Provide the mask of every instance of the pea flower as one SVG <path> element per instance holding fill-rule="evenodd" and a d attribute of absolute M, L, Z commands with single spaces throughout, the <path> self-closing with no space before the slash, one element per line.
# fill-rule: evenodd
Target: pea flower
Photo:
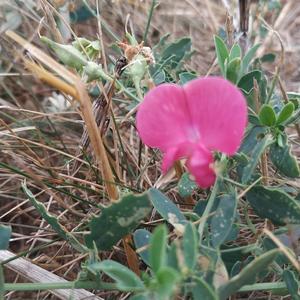
<path fill-rule="evenodd" d="M 215 182 L 216 176 L 214 165 L 213 151 L 219 151 L 230 156 L 234 154 L 239 148 L 247 122 L 247 105 L 244 97 L 238 88 L 225 79 L 213 77 L 195 79 L 182 86 L 174 84 L 162 84 L 149 91 L 146 95 L 138 110 L 136 119 L 139 136 L 146 145 L 153 148 L 158 148 L 164 153 L 162 168 L 164 173 L 171 167 L 175 161 L 183 158 L 187 158 L 186 165 L 188 170 L 195 178 L 198 185 L 203 188 L 209 187 Z"/>

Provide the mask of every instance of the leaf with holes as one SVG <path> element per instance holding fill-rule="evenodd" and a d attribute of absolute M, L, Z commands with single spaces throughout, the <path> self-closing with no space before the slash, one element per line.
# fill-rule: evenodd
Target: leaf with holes
<path fill-rule="evenodd" d="M 230 232 L 236 216 L 237 204 L 237 197 L 235 193 L 230 193 L 232 194 L 222 195 L 220 198 L 219 204 L 217 209 L 211 220 L 211 239 L 213 247 L 219 247 L 226 239 Z"/>
<path fill-rule="evenodd" d="M 255 146 L 253 150 L 249 161 L 247 165 L 244 167 L 242 176 L 241 181 L 245 184 L 249 182 L 256 167 L 258 163 L 260 158 L 264 151 L 269 145 L 271 141 L 271 137 L 267 134 L 265 137 L 258 142 Z"/>
<path fill-rule="evenodd" d="M 300 176 L 300 172 L 298 163 L 296 157 L 291 153 L 291 149 L 287 142 L 287 138 L 288 137 L 284 136 L 281 146 L 276 143 L 273 143 L 270 148 L 270 158 L 275 167 L 277 168 L 280 173 L 288 177 L 292 178 L 296 178 Z"/>
<path fill-rule="evenodd" d="M 196 183 L 190 178 L 190 174 L 188 173 L 184 173 L 181 177 L 178 183 L 178 191 L 181 197 L 187 197 L 191 195 L 198 187 Z"/>
<path fill-rule="evenodd" d="M 137 230 L 136 230 L 133 237 L 134 237 L 134 241 L 136 249 L 142 249 L 142 248 L 144 249 L 140 251 L 139 254 L 143 261 L 148 265 L 150 265 L 149 258 L 149 246 L 152 235 L 148 230 L 144 229 L 139 229 Z"/>
<path fill-rule="evenodd" d="M 285 224 L 300 224 L 300 203 L 286 193 L 278 189 L 274 188 L 268 188 L 261 186 L 254 186 L 246 195 L 247 200 L 258 215 L 263 218 L 267 218 L 276 224 L 282 225 Z"/>
<path fill-rule="evenodd" d="M 152 189 L 149 189 L 148 193 L 150 200 L 157 211 L 166 221 L 173 225 L 180 224 L 184 224 L 187 222 L 186 219 L 178 207 L 167 197 L 162 193 L 158 190 L 154 188 L 150 188 Z"/>
<path fill-rule="evenodd" d="M 93 248 L 95 243 L 99 250 L 108 250 L 122 238 L 136 228 L 140 223 L 150 212 L 152 208 L 148 196 L 148 192 L 140 195 L 129 194 L 125 196 L 119 201 L 106 208 L 104 208 L 99 216 L 93 217 L 89 225 L 91 232 L 85 238 L 86 243 L 89 248 Z"/>

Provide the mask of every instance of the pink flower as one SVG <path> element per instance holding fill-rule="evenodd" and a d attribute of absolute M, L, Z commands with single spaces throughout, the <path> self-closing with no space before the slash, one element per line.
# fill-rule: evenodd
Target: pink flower
<path fill-rule="evenodd" d="M 187 158 L 187 167 L 189 171 L 195 178 L 200 187 L 207 188 L 214 183 L 216 176 L 213 166 L 213 151 L 219 151 L 232 156 L 239 148 L 247 122 L 247 105 L 244 97 L 238 88 L 226 80 L 218 77 L 208 77 L 193 80 L 182 87 L 175 84 L 163 84 L 149 91 L 146 95 L 137 113 L 137 127 L 140 137 L 145 144 L 153 148 L 159 148 L 164 154 L 162 169 L 165 173 L 177 159 Z"/>

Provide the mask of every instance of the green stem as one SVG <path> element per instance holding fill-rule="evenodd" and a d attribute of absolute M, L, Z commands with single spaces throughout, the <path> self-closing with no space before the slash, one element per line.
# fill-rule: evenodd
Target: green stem
<path fill-rule="evenodd" d="M 131 98 L 139 103 L 141 102 L 141 100 L 129 91 L 127 89 L 119 80 L 116 80 L 116 82 L 120 88 L 120 90 L 126 94 L 127 96 L 131 97 Z"/>
<path fill-rule="evenodd" d="M 287 289 L 286 284 L 283 282 L 274 282 L 270 283 L 259 283 L 251 285 L 246 285 L 242 287 L 239 291 L 240 292 L 260 291 L 270 291 L 283 293 L 288 292 Z"/>
<path fill-rule="evenodd" d="M 214 203 L 217 193 L 219 189 L 220 177 L 217 177 L 217 178 L 212 191 L 204 212 L 201 218 L 203 218 L 203 222 L 200 223 L 198 231 L 199 233 L 200 243 L 202 242 L 203 234 L 203 233 L 207 219 L 210 213 Z"/>
<path fill-rule="evenodd" d="M 265 103 L 268 104 L 270 101 L 274 91 L 276 83 L 277 83 L 279 74 L 279 68 L 276 68 L 275 75 L 271 83 L 271 87 L 270 89 Z"/>
<path fill-rule="evenodd" d="M 101 25 L 104 29 L 111 37 L 113 39 L 117 41 L 120 41 L 120 38 L 114 33 L 106 22 L 101 18 Z M 94 17 L 98 18 L 97 14 L 95 12 L 90 6 L 87 2 L 86 0 L 83 0 L 83 2 L 87 9 L 91 12 Z"/>
<path fill-rule="evenodd" d="M 143 41 L 147 42 L 146 41 L 149 30 L 154 9 L 156 5 L 156 0 L 152 0 L 152 2 L 148 17 L 146 28 L 143 36 Z"/>
<path fill-rule="evenodd" d="M 99 283 L 92 281 L 74 281 L 70 282 L 62 282 L 40 283 L 10 283 L 4 284 L 4 290 L 7 291 L 32 291 L 43 290 L 64 289 L 86 289 L 109 290 L 114 290 L 116 289 L 116 285 L 112 283 L 102 283 L 104 282 Z"/>
<path fill-rule="evenodd" d="M 0 264 L 0 300 L 4 300 L 5 298 L 4 299 L 5 289 L 5 281 L 4 277 L 3 270 L 2 266 Z"/>

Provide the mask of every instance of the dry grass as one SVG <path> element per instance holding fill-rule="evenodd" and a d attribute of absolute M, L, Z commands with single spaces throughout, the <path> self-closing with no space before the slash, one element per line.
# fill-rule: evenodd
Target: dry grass
<path fill-rule="evenodd" d="M 76 103 L 66 106 L 64 100 L 56 111 L 51 111 L 46 103 L 54 94 L 55 90 L 29 74 L 24 68 L 22 60 L 22 49 L 1 34 L 0 43 L 2 51 L 0 59 L 2 70 L 0 79 L 0 223 L 13 225 L 13 236 L 9 248 L 16 253 L 28 251 L 25 255 L 34 263 L 68 280 L 75 280 L 84 257 L 58 238 L 46 222 L 41 219 L 19 187 L 26 176 L 28 185 L 39 201 L 43 202 L 49 211 L 57 216 L 58 220 L 71 232 L 81 232 L 86 230 L 85 226 L 90 215 L 99 212 L 99 206 L 109 203 L 97 164 L 76 158 L 82 127 Z M 170 32 L 172 40 L 188 34 L 192 39 L 196 53 L 187 67 L 196 71 L 201 75 L 218 72 L 214 66 L 215 56 L 212 36 L 226 21 L 226 4 L 230 1 L 194 0 L 164 0 L 155 11 L 147 43 L 152 46 L 166 33 Z M 151 159 L 155 154 L 147 149 L 143 153 L 140 165 L 138 140 L 132 117 L 127 118 L 124 107 L 130 104 L 130 99 L 123 94 L 117 95 L 112 108 L 120 131 L 123 149 L 119 149 L 117 145 L 119 141 L 113 126 L 104 138 L 104 145 L 108 150 L 108 159 L 112 162 L 115 179 L 121 193 L 127 190 L 140 191 L 154 185 L 166 190 L 176 203 L 183 204 L 175 189 L 175 177 L 163 178 L 160 173 L 160 165 Z M 300 35 L 299 31 L 300 5 L 297 1 L 282 1 L 282 10 L 275 14 L 270 13 L 265 9 L 258 11 L 256 3 L 252 8 L 253 23 L 251 41 L 257 31 L 263 18 L 278 32 L 283 42 L 285 53 L 285 63 L 281 69 L 281 75 L 289 91 L 300 92 L 300 76 L 298 67 L 300 56 Z M 119 37 L 123 37 L 126 18 L 130 15 L 129 22 L 138 38 L 142 38 L 151 1 L 120 1 L 100 1 L 101 16 L 112 28 Z M 43 10 L 33 13 L 25 7 L 21 9 L 23 19 L 18 31 L 29 41 L 45 49 L 38 41 L 38 28 L 43 34 L 49 33 L 51 26 L 49 19 L 43 19 Z M 94 18 L 82 23 L 74 24 L 72 28 L 77 36 L 96 38 L 98 31 L 98 23 Z M 280 55 L 281 49 L 276 35 L 269 33 L 268 37 L 262 41 L 264 54 L 272 50 Z M 126 261 L 123 245 L 119 244 L 110 252 L 101 252 L 101 258 L 112 258 L 119 261 Z M 78 176 L 74 177 L 69 172 L 69 162 L 77 159 L 83 163 Z M 255 239 L 253 232 L 241 231 L 240 245 Z M 106 54 L 112 53 L 109 46 L 114 40 L 103 31 L 103 42 Z M 47 292 L 31 294 L 32 299 L 57 299 Z M 25 280 L 11 272 L 5 275 L 10 282 Z M 26 299 L 22 293 L 10 293 L 6 299 Z M 236 2 L 230 11 L 233 15 L 235 24 L 238 24 Z M 119 300 L 124 296 L 99 292 L 103 298 L 114 297 Z M 154 214 L 145 225 L 151 229 L 155 218 Z M 83 111 L 84 121 L 92 119 L 86 115 L 91 113 L 89 106 L 85 115 Z M 2 6 L 13 8 L 13 1 L 6 1 Z M 99 136 L 95 135 L 94 150 L 99 144 Z M 264 225 L 258 220 L 254 224 L 259 229 Z M 97 152 L 99 157 L 104 153 L 99 148 Z M 270 72 L 274 72 L 274 66 L 270 66 Z M 95 131 L 94 124 L 90 124 L 90 128 Z"/>

